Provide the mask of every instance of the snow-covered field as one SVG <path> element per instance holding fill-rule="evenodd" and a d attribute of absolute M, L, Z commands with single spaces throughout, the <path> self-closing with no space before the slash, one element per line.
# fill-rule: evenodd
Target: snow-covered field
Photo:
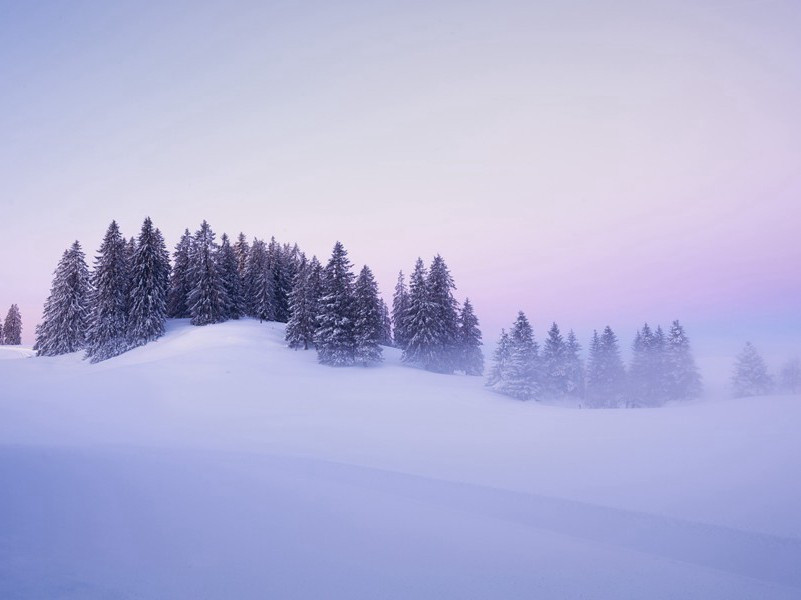
<path fill-rule="evenodd" d="M 488 392 L 478 378 L 437 375 L 400 366 L 398 354 L 388 349 L 386 365 L 373 369 L 333 369 L 316 365 L 314 352 L 293 352 L 282 347 L 283 326 L 247 320 L 200 328 L 176 321 L 162 340 L 93 366 L 75 356 L 0 361 L 0 598 L 617 598 L 801 598 L 801 398 L 789 397 L 709 400 L 657 409 L 582 410 L 520 402 Z"/>

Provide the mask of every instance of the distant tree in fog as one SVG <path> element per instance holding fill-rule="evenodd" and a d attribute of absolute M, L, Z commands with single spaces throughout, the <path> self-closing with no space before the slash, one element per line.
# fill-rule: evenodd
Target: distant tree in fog
<path fill-rule="evenodd" d="M 743 350 L 736 358 L 732 382 L 732 386 L 735 397 L 742 397 L 763 395 L 772 392 L 773 382 L 767 370 L 766 364 L 753 345 L 748 341 Z"/>

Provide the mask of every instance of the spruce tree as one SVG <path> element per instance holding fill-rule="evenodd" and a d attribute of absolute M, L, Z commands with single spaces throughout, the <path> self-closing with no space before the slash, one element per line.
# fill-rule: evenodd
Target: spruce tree
<path fill-rule="evenodd" d="M 272 281 L 273 297 L 273 319 L 279 322 L 286 323 L 289 317 L 289 294 L 291 290 L 290 257 L 285 252 L 281 245 L 273 237 L 270 242 L 267 249 L 267 263 L 270 277 Z"/>
<path fill-rule="evenodd" d="M 355 341 L 354 335 L 353 294 L 353 275 L 347 253 L 343 245 L 338 241 L 335 245 L 330 259 L 322 275 L 322 294 L 318 303 L 317 326 L 315 337 L 319 363 L 332 366 L 351 366 L 354 362 Z"/>
<path fill-rule="evenodd" d="M 289 300 L 291 316 L 287 324 L 285 338 L 290 348 L 307 350 L 313 343 L 316 326 L 316 310 L 317 300 L 314 288 L 314 277 L 320 275 L 313 273 L 311 262 L 307 261 L 305 255 L 301 254 L 299 267 L 296 273 Z"/>
<path fill-rule="evenodd" d="M 226 292 L 227 302 L 225 310 L 228 319 L 239 319 L 244 313 L 244 296 L 242 290 L 242 286 L 238 268 L 238 261 L 235 250 L 230 244 L 228 236 L 224 233 L 221 237 L 221 242 L 218 253 L 218 266 L 225 291 Z"/>
<path fill-rule="evenodd" d="M 168 290 L 166 286 L 163 240 L 154 228 L 151 220 L 148 216 L 144 221 L 134 252 L 130 268 L 131 279 L 127 328 L 128 340 L 131 347 L 143 345 L 164 335 L 166 316 L 166 306 Z"/>
<path fill-rule="evenodd" d="M 764 395 L 770 393 L 773 387 L 773 381 L 768 373 L 766 364 L 753 345 L 748 341 L 742 352 L 737 356 L 732 381 L 732 385 L 735 397 L 743 397 Z"/>
<path fill-rule="evenodd" d="M 590 350 L 590 361 L 587 380 L 587 394 L 588 405 L 594 407 L 616 407 L 622 405 L 625 387 L 625 369 L 622 362 L 617 337 L 609 326 L 606 326 L 600 337 L 595 331 Z"/>
<path fill-rule="evenodd" d="M 127 332 L 128 294 L 130 287 L 130 277 L 128 255 L 129 246 L 122 236 L 115 220 L 109 226 L 96 258 L 91 278 L 90 313 L 87 330 L 86 355 L 94 363 L 119 355 L 129 348 Z"/>
<path fill-rule="evenodd" d="M 458 345 L 459 357 L 459 363 L 458 368 L 467 375 L 480 376 L 484 374 L 484 358 L 481 350 L 482 342 L 482 336 L 479 327 L 479 323 L 469 299 L 465 299 L 459 317 Z"/>
<path fill-rule="evenodd" d="M 269 265 L 267 247 L 262 240 L 255 239 L 252 245 L 246 272 L 247 300 L 250 316 L 257 318 L 261 321 L 275 321 L 275 304 L 274 281 Z"/>
<path fill-rule="evenodd" d="M 409 294 L 404 279 L 403 271 L 400 271 L 396 285 L 393 300 L 392 316 L 393 328 L 393 337 L 395 345 L 402 350 L 406 349 L 408 337 L 407 325 L 405 321 L 408 313 L 409 299 Z"/>
<path fill-rule="evenodd" d="M 174 265 L 171 274 L 167 305 L 167 315 L 172 318 L 187 318 L 191 316 L 189 306 L 188 297 L 192 288 L 190 256 L 192 252 L 192 235 L 187 228 L 175 248 L 173 255 Z"/>
<path fill-rule="evenodd" d="M 493 355 L 493 364 L 487 380 L 486 385 L 497 391 L 502 392 L 510 361 L 511 355 L 511 342 L 508 334 L 505 329 L 501 329 L 501 334 Z"/>
<path fill-rule="evenodd" d="M 538 345 L 534 339 L 532 327 L 524 313 L 520 311 L 510 333 L 510 354 L 504 379 L 500 391 L 512 397 L 522 400 L 539 399 L 542 391 L 538 375 Z"/>
<path fill-rule="evenodd" d="M 365 265 L 362 269 L 355 283 L 353 295 L 353 309 L 354 323 L 353 327 L 354 345 L 354 359 L 356 364 L 366 366 L 376 365 L 383 361 L 383 351 L 380 344 L 382 336 L 383 324 L 383 315 L 376 282 L 371 270 Z"/>
<path fill-rule="evenodd" d="M 392 336 L 392 322 L 388 306 L 382 297 L 380 301 L 382 320 L 382 326 L 380 344 L 385 346 L 392 347 L 394 343 Z"/>
<path fill-rule="evenodd" d="M 690 347 L 689 339 L 679 321 L 674 320 L 666 340 L 665 357 L 666 385 L 666 399 L 671 400 L 684 400 L 696 398 L 701 394 L 702 390 L 701 378 Z"/>
<path fill-rule="evenodd" d="M 585 371 L 583 362 L 581 358 L 581 347 L 573 330 L 570 330 L 565 345 L 565 390 L 567 395 L 579 399 L 584 397 L 585 385 Z"/>
<path fill-rule="evenodd" d="M 654 333 L 646 322 L 636 334 L 632 349 L 632 359 L 628 379 L 628 398 L 627 402 L 629 406 L 658 406 L 664 403 L 666 396 L 666 380 L 664 355 L 665 339 L 660 326 Z"/>
<path fill-rule="evenodd" d="M 437 315 L 429 296 L 428 277 L 422 260 L 418 258 L 410 280 L 410 288 L 408 296 L 408 304 L 405 315 L 401 321 L 406 338 L 402 356 L 403 362 L 423 367 L 429 370 L 434 370 L 438 356 L 436 347 L 438 328 L 435 322 Z"/>
<path fill-rule="evenodd" d="M 20 312 L 17 304 L 12 304 L 9 309 L 3 327 L 3 343 L 6 345 L 20 345 L 22 342 L 22 321 Z"/>
<path fill-rule="evenodd" d="M 783 366 L 780 373 L 780 388 L 782 392 L 790 394 L 797 394 L 801 393 L 801 360 L 794 358 L 786 362 Z"/>
<path fill-rule="evenodd" d="M 236 242 L 233 247 L 237 260 L 237 267 L 240 279 L 244 282 L 250 248 L 244 233 L 240 232 Z"/>
<path fill-rule="evenodd" d="M 188 298 L 192 325 L 201 326 L 221 322 L 226 320 L 228 316 L 227 310 L 229 302 L 220 270 L 217 264 L 217 246 L 215 242 L 215 235 L 208 223 L 204 220 L 194 236 L 190 258 L 190 278 L 192 285 Z"/>
<path fill-rule="evenodd" d="M 457 367 L 459 358 L 457 344 L 459 330 L 458 319 L 459 306 L 453 295 L 455 287 L 454 281 L 444 260 L 440 255 L 436 255 L 429 270 L 427 286 L 429 299 L 434 313 L 433 320 L 434 329 L 433 362 L 426 368 L 442 373 L 452 373 Z"/>
<path fill-rule="evenodd" d="M 542 358 L 541 362 L 543 371 L 543 395 L 554 398 L 561 398 L 568 394 L 568 380 L 567 347 L 557 324 L 554 322 L 543 345 Z"/>

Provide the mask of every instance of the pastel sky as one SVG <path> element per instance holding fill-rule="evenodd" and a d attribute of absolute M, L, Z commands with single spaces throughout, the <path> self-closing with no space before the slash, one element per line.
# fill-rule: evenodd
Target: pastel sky
<path fill-rule="evenodd" d="M 457 279 L 459 297 L 471 296 L 490 342 L 521 308 L 529 312 L 540 337 L 553 319 L 587 337 L 593 327 L 617 326 L 626 344 L 636 324 L 682 318 L 697 336 L 731 340 L 731 353 L 766 323 L 785 345 L 798 347 L 801 320 L 801 4 L 796 0 L 645 0 L 322 2 L 0 2 L 0 231 L 4 245 L 0 271 L 0 310 L 15 301 L 21 305 L 29 343 L 61 251 L 77 237 L 92 256 L 109 221 L 116 217 L 127 235 L 135 234 L 146 214 L 164 231 L 171 247 L 184 227 L 195 229 L 203 217 L 220 233 L 275 236 L 324 257 L 340 238 L 356 264 L 370 263 L 388 296 L 399 268 L 409 269 L 418 255 L 443 254 Z"/>

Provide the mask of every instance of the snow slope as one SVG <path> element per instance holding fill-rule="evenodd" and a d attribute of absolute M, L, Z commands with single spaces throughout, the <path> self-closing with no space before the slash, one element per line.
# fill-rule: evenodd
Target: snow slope
<path fill-rule="evenodd" d="M 801 598 L 801 399 L 794 396 L 711 401 L 646 410 L 577 410 L 515 401 L 487 392 L 479 379 L 432 374 L 400 366 L 396 351 L 387 350 L 387 365 L 373 369 L 333 369 L 316 365 L 314 352 L 291 352 L 282 346 L 283 326 L 246 320 L 197 329 L 176 320 L 163 340 L 94 366 L 76 356 L 0 362 L 0 575 L 1 598 Z"/>

